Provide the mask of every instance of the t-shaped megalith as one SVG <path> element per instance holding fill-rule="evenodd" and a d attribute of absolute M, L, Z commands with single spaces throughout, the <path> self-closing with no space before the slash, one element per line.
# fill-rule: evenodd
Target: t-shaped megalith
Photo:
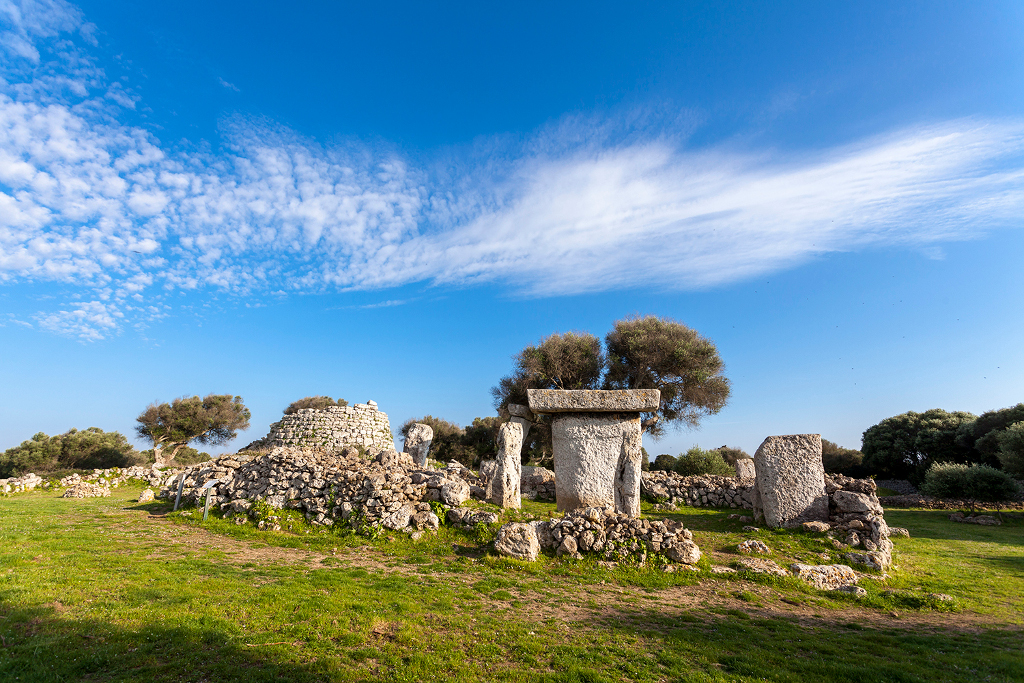
<path fill-rule="evenodd" d="M 552 436 L 557 508 L 561 511 L 590 507 L 608 508 L 635 517 L 640 515 L 640 481 L 642 465 L 641 413 L 657 411 L 661 393 L 657 390 L 528 390 L 529 404 L 534 413 L 552 413 Z"/>

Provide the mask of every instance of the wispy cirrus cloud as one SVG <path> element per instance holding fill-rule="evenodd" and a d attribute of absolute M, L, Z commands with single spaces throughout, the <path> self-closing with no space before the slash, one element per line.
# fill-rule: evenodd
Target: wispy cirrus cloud
<path fill-rule="evenodd" d="M 449 151 L 443 161 L 415 163 L 399 151 L 355 143 L 329 148 L 261 120 L 236 120 L 225 127 L 226 153 L 167 148 L 145 130 L 124 123 L 120 112 L 134 108 L 135 96 L 109 83 L 87 56 L 92 33 L 75 7 L 54 0 L 46 3 L 0 2 L 0 15 L 8 23 L 0 39 L 11 63 L 0 91 L 0 283 L 55 281 L 97 294 L 89 301 L 40 312 L 35 320 L 45 329 L 93 341 L 115 333 L 132 318 L 167 315 L 159 300 L 167 291 L 211 289 L 236 293 L 383 289 L 416 282 L 462 286 L 495 281 L 528 296 L 548 296 L 642 286 L 697 288 L 719 285 L 792 266 L 825 252 L 875 245 L 933 245 L 1016 223 L 1024 208 L 1024 121 L 966 119 L 908 128 L 841 147 L 799 153 L 731 147 L 691 149 L 677 127 L 629 122 L 633 133 L 620 136 L 608 121 L 574 119 L 520 143 L 490 142 L 485 155 Z"/>

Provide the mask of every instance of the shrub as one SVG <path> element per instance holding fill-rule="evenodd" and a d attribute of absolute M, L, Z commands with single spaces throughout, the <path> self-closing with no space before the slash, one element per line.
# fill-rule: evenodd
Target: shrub
<path fill-rule="evenodd" d="M 677 461 L 677 458 L 669 454 L 659 454 L 655 459 L 651 468 L 652 470 L 667 471 L 673 471 Z"/>
<path fill-rule="evenodd" d="M 348 405 L 347 400 L 340 398 L 335 400 L 327 396 L 309 396 L 293 402 L 283 411 L 285 415 L 290 415 L 295 413 L 301 409 L 309 409 L 320 410 L 335 406 L 344 407 Z"/>
<path fill-rule="evenodd" d="M 0 478 L 16 476 L 29 472 L 40 474 L 65 469 L 103 469 L 113 467 L 127 467 L 141 462 L 140 454 L 129 444 L 125 436 L 117 432 L 105 432 L 98 428 L 92 427 L 85 430 L 72 429 L 62 434 L 51 437 L 41 432 L 36 434 L 29 440 L 0 454 Z"/>
<path fill-rule="evenodd" d="M 177 466 L 187 466 L 211 460 L 212 456 L 208 452 L 199 451 L 191 447 L 185 446 L 178 451 L 173 462 Z M 153 449 L 148 449 L 139 453 L 146 463 L 151 463 L 155 462 L 155 455 Z"/>
<path fill-rule="evenodd" d="M 1024 420 L 1024 402 L 1014 406 L 1002 409 L 989 411 L 981 414 L 977 419 L 962 425 L 957 434 L 957 442 L 962 446 L 973 450 L 971 461 L 998 466 L 1002 463 L 998 453 L 1001 449 L 1000 438 L 1003 433 L 1014 424 Z"/>
<path fill-rule="evenodd" d="M 739 448 L 734 448 L 724 445 L 714 450 L 722 456 L 726 463 L 734 467 L 737 459 L 751 459 L 751 456 L 743 450 Z"/>
<path fill-rule="evenodd" d="M 684 454 L 679 456 L 673 468 L 676 473 L 683 476 L 702 475 L 710 474 L 715 475 L 729 476 L 734 474 L 734 468 L 727 464 L 721 454 L 717 451 L 706 451 L 695 445 Z"/>
<path fill-rule="evenodd" d="M 939 498 L 958 499 L 967 497 L 967 478 L 968 466 L 960 463 L 935 463 L 927 471 L 920 487 L 922 493 Z"/>
<path fill-rule="evenodd" d="M 1005 472 L 984 464 L 966 465 L 959 463 L 935 463 L 927 471 L 920 488 L 923 493 L 939 498 L 956 499 L 963 499 L 980 502 L 999 502 L 1009 500 L 1015 497 L 1019 490 L 1018 484 Z"/>
<path fill-rule="evenodd" d="M 1003 469 L 1013 476 L 1024 479 L 1024 420 L 1011 425 L 999 434 L 998 441 L 999 448 L 998 457 Z"/>
<path fill-rule="evenodd" d="M 860 469 L 864 457 L 862 451 L 840 447 L 835 443 L 822 438 L 822 458 L 825 471 L 831 473 L 840 473 L 850 475 Z"/>

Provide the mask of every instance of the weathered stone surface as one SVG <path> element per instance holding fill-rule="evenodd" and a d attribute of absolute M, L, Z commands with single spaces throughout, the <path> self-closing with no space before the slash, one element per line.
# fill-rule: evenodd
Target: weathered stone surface
<path fill-rule="evenodd" d="M 685 564 L 695 564 L 701 559 L 701 553 L 697 545 L 691 540 L 679 538 L 663 549 L 664 555 L 673 561 Z"/>
<path fill-rule="evenodd" d="M 493 476 L 489 478 L 487 488 L 487 500 L 500 507 L 517 509 L 521 507 L 521 449 L 531 423 L 522 417 L 514 416 L 500 426 L 497 442 L 498 449 Z"/>
<path fill-rule="evenodd" d="M 141 492 L 138 501 L 140 503 L 144 503 L 153 502 L 155 498 L 153 489 L 146 489 Z"/>
<path fill-rule="evenodd" d="M 375 461 L 388 468 L 410 468 L 414 466 L 413 460 L 411 455 L 405 452 L 398 452 L 392 449 L 382 451 L 376 456 Z"/>
<path fill-rule="evenodd" d="M 657 410 L 660 404 L 660 391 L 655 389 L 619 390 L 561 390 L 529 389 L 528 393 L 529 407 L 535 413 L 598 412 L 652 412 Z"/>
<path fill-rule="evenodd" d="M 735 469 L 737 478 L 744 479 L 751 479 L 755 478 L 755 464 L 753 459 L 749 458 L 738 458 L 735 462 Z"/>
<path fill-rule="evenodd" d="M 811 532 L 824 533 L 830 530 L 831 526 L 828 522 L 811 521 L 809 522 L 804 522 L 801 526 L 803 530 Z"/>
<path fill-rule="evenodd" d="M 789 566 L 796 577 L 821 590 L 835 590 L 845 586 L 855 584 L 857 580 L 857 575 L 851 567 L 842 564 L 822 565 L 810 565 L 795 563 Z"/>
<path fill-rule="evenodd" d="M 794 526 L 804 521 L 829 521 L 829 498 L 825 490 L 824 471 L 821 454 L 821 439 L 819 434 L 768 436 L 755 453 L 756 487 L 758 493 L 760 509 L 755 507 L 755 520 L 762 514 L 766 524 L 773 527 Z"/>
<path fill-rule="evenodd" d="M 589 507 L 610 508 L 634 517 L 639 515 L 641 470 L 642 461 L 640 419 L 637 414 L 615 414 L 583 413 L 557 415 L 552 424 L 557 510 L 564 511 Z"/>
<path fill-rule="evenodd" d="M 453 507 L 457 507 L 470 498 L 470 487 L 465 481 L 450 481 L 440 489 L 440 501 Z"/>
<path fill-rule="evenodd" d="M 527 561 L 535 561 L 540 553 L 541 547 L 534 527 L 529 524 L 521 523 L 508 523 L 501 527 L 496 535 L 495 548 L 499 554 Z"/>
<path fill-rule="evenodd" d="M 425 468 L 433 436 L 433 429 L 428 425 L 420 423 L 415 423 L 410 428 L 404 442 L 403 450 L 411 455 L 414 465 Z"/>
<path fill-rule="evenodd" d="M 866 597 L 868 593 L 865 589 L 855 585 L 847 585 L 834 589 L 838 592 L 850 594 L 858 598 Z"/>
<path fill-rule="evenodd" d="M 556 494 L 555 473 L 543 467 L 531 466 L 522 466 L 520 496 L 533 500 L 556 500 Z"/>
<path fill-rule="evenodd" d="M 409 526 L 411 518 L 416 514 L 416 510 L 414 506 L 410 504 L 406 504 L 382 519 L 382 525 L 386 528 L 394 530 L 401 530 Z"/>
<path fill-rule="evenodd" d="M 909 538 L 910 536 L 909 532 L 906 528 L 896 527 L 889 527 L 889 532 L 891 537 L 900 537 Z"/>
<path fill-rule="evenodd" d="M 551 523 L 547 521 L 542 521 L 536 520 L 529 523 L 534 529 L 537 538 L 541 548 L 554 548 L 555 544 L 551 529 Z"/>
<path fill-rule="evenodd" d="M 868 494 L 842 490 L 837 490 L 832 495 L 832 499 L 840 513 L 868 513 L 883 514 L 883 509 L 875 494 Z"/>
<path fill-rule="evenodd" d="M 578 551 L 578 545 L 574 536 L 564 536 L 557 550 L 557 556 L 567 555 L 575 555 Z"/>
<path fill-rule="evenodd" d="M 771 554 L 771 550 L 769 546 L 760 540 L 755 539 L 751 539 L 741 542 L 738 546 L 738 552 L 745 554 Z"/>
<path fill-rule="evenodd" d="M 506 408 L 508 412 L 511 416 L 523 418 L 529 421 L 533 421 L 534 416 L 529 407 L 519 404 L 508 404 Z"/>
<path fill-rule="evenodd" d="M 740 564 L 740 569 L 754 573 L 759 573 L 787 577 L 789 576 L 788 572 L 780 566 L 774 561 L 762 558 L 745 557 L 738 560 L 737 564 Z"/>

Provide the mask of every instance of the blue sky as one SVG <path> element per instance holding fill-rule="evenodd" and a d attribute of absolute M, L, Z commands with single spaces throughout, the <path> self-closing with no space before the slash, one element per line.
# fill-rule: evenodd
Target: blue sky
<path fill-rule="evenodd" d="M 315 393 L 378 402 L 396 427 L 407 418 L 431 413 L 463 424 L 493 412 L 488 389 L 511 368 L 510 355 L 553 331 L 586 330 L 602 336 L 622 316 L 651 313 L 683 321 L 716 342 L 734 386 L 731 404 L 696 431 L 678 431 L 645 446 L 651 454 L 727 444 L 753 450 L 766 435 L 814 431 L 845 446 L 859 447 L 861 431 L 893 413 L 937 407 L 981 412 L 1023 401 L 1024 263 L 1024 7 L 1019 3 L 671 3 L 643 8 L 607 3 L 444 4 L 27 2 L 0 2 L 0 448 L 35 434 L 95 426 L 128 432 L 148 402 L 211 392 L 241 394 L 253 411 L 252 428 L 232 445 L 260 437 L 291 400 Z"/>

